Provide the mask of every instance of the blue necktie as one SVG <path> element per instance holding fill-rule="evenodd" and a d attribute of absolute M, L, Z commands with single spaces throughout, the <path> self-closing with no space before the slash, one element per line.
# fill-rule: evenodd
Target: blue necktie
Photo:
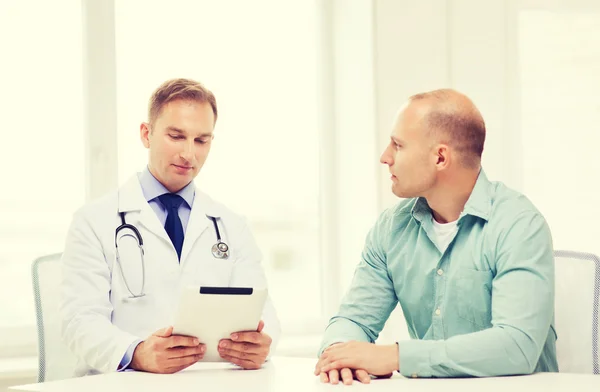
<path fill-rule="evenodd" d="M 183 203 L 184 199 L 179 195 L 172 193 L 167 193 L 158 197 L 160 201 L 167 210 L 167 215 L 164 227 L 175 248 L 179 259 L 181 258 L 181 254 L 184 237 L 183 227 L 178 212 L 179 206 Z"/>

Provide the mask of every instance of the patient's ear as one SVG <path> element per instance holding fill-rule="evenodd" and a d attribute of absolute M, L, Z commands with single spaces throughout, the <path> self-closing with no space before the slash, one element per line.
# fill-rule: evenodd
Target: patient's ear
<path fill-rule="evenodd" d="M 435 150 L 435 163 L 438 170 L 446 169 L 450 163 L 452 156 L 451 152 L 447 145 L 443 144 L 439 144 Z"/>

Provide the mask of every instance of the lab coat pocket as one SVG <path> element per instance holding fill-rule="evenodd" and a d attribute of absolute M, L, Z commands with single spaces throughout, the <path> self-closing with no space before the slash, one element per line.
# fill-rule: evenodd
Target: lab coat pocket
<path fill-rule="evenodd" d="M 202 286 L 216 286 L 225 287 L 229 286 L 233 270 L 233 261 L 230 259 L 219 259 L 211 256 L 205 258 L 199 265 L 199 270 L 197 274 L 197 282 Z"/>
<path fill-rule="evenodd" d="M 231 275 L 233 271 L 233 263 L 231 260 L 217 259 L 209 260 L 204 267 L 209 269 L 210 281 L 205 282 L 204 286 L 221 286 L 225 287 L 229 286 L 229 282 L 231 281 Z"/>
<path fill-rule="evenodd" d="M 483 329 L 491 327 L 491 296 L 492 288 L 493 272 L 489 270 L 485 271 L 466 268 L 460 268 L 455 277 L 456 300 L 458 305 L 458 316 L 463 319 Z"/>

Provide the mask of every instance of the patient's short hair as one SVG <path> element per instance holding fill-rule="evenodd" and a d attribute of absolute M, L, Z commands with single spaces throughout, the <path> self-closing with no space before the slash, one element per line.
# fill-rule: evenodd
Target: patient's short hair
<path fill-rule="evenodd" d="M 467 97 L 457 91 L 449 89 L 440 89 L 411 96 L 408 102 L 414 102 L 426 100 L 431 101 L 432 105 L 424 118 L 426 128 L 437 141 L 445 143 L 457 150 L 460 154 L 462 163 L 468 167 L 479 167 L 485 142 L 486 130 L 485 123 L 479 111 Z"/>

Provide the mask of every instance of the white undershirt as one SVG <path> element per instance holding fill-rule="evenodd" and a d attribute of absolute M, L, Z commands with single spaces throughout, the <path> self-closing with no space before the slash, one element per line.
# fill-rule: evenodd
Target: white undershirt
<path fill-rule="evenodd" d="M 458 230 L 457 221 L 446 223 L 438 223 L 432 216 L 433 229 L 435 236 L 434 241 L 437 245 L 439 249 L 443 254 L 454 237 Z"/>

